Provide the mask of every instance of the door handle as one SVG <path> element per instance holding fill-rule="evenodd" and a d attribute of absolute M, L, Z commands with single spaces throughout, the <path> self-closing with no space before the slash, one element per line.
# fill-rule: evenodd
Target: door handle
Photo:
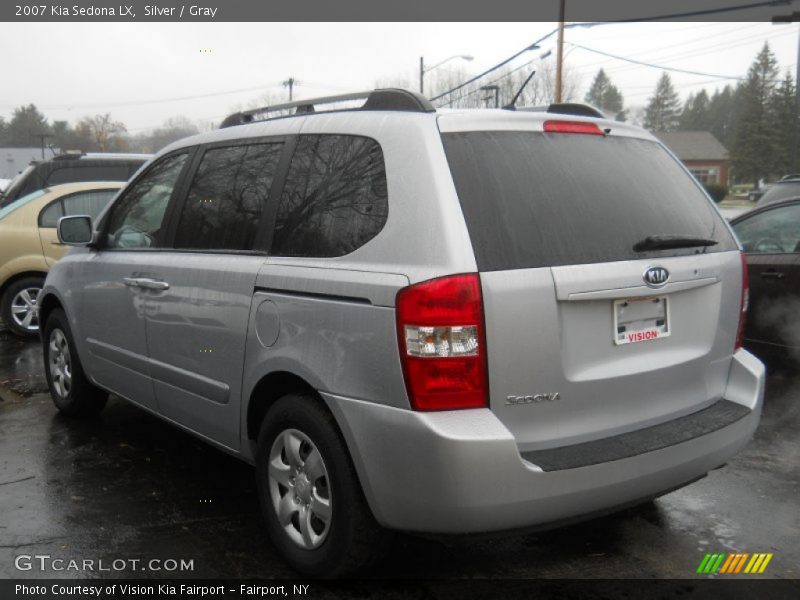
<path fill-rule="evenodd" d="M 137 278 L 127 277 L 123 278 L 123 282 L 126 286 L 157 290 L 166 290 L 170 287 L 168 283 L 163 281 L 160 281 L 148 278 Z"/>
<path fill-rule="evenodd" d="M 785 275 L 784 273 L 776 271 L 764 271 L 759 273 L 760 277 L 767 279 L 784 279 Z"/>
<path fill-rule="evenodd" d="M 170 287 L 167 282 L 150 279 L 139 279 L 139 286 L 143 288 L 155 290 L 166 290 Z"/>

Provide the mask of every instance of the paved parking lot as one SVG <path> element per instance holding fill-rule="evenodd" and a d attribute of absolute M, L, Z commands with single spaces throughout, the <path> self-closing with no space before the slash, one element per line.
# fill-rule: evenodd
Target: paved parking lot
<path fill-rule="evenodd" d="M 88 577 L 91 572 L 17 572 L 13 563 L 19 554 L 48 554 L 54 557 L 88 559 L 192 559 L 194 571 L 168 575 L 213 578 L 268 578 L 293 576 L 270 546 L 260 522 L 251 468 L 116 398 L 95 421 L 75 421 L 59 417 L 50 401 L 41 370 L 41 353 L 38 343 L 21 341 L 0 330 L 0 577 Z M 638 508 L 571 527 L 542 533 L 490 539 L 465 537 L 430 540 L 402 535 L 369 575 L 388 578 L 537 577 L 579 578 L 588 577 L 692 577 L 705 552 L 774 552 L 773 559 L 763 577 L 799 578 L 800 570 L 800 375 L 770 374 L 763 420 L 751 445 L 727 465 L 697 483 Z M 164 572 L 140 573 L 129 567 L 102 576 L 165 576 Z"/>

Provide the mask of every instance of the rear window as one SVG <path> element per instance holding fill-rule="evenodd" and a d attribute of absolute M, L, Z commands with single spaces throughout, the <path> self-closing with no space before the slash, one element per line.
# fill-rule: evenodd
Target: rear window
<path fill-rule="evenodd" d="M 692 177 L 658 144 L 652 141 L 610 136 L 504 131 L 443 133 L 444 146 L 480 270 L 486 271 L 632 260 L 641 258 L 734 250 L 738 247 L 721 218 Z M 633 252 L 634 244 L 650 235 L 685 235 L 716 239 L 719 243 L 712 247 Z"/>

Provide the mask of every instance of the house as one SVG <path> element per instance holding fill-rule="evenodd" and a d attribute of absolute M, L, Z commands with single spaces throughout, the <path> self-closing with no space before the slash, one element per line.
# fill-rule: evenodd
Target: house
<path fill-rule="evenodd" d="M 705 131 L 676 131 L 672 132 L 654 132 L 654 135 L 660 139 L 681 161 L 700 182 L 705 184 L 716 183 L 727 186 L 729 182 L 730 162 L 727 150 L 711 132 Z"/>

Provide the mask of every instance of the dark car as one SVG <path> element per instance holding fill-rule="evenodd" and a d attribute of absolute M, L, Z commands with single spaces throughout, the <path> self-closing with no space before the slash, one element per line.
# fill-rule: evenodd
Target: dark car
<path fill-rule="evenodd" d="M 800 197 L 759 207 L 730 221 L 746 252 L 750 287 L 750 306 L 745 333 L 745 345 L 761 357 L 773 361 L 800 360 Z M 800 180 L 794 183 L 800 188 Z"/>
<path fill-rule="evenodd" d="M 31 163 L 19 176 L 14 179 L 6 190 L 0 194 L 0 209 L 20 198 L 36 191 L 58 184 L 95 181 L 126 181 L 152 156 L 147 154 L 82 153 L 66 153 L 45 161 Z"/>
<path fill-rule="evenodd" d="M 800 198 L 800 175 L 793 174 L 785 176 L 780 180 L 770 185 L 763 194 L 757 198 L 757 207 L 761 207 L 773 204 L 792 198 Z"/>

